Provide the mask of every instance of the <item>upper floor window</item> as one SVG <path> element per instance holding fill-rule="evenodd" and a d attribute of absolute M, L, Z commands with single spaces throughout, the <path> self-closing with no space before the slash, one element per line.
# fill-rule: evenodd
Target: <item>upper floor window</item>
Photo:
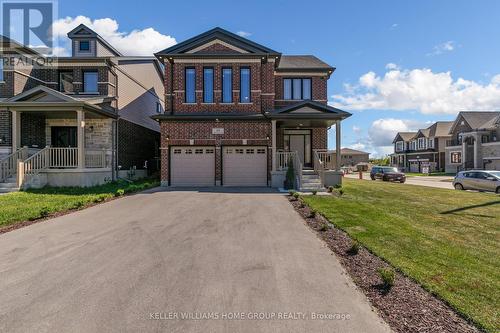
<path fill-rule="evenodd" d="M 251 83 L 250 72 L 250 68 L 241 68 L 240 71 L 240 103 L 250 103 L 251 99 Z"/>
<path fill-rule="evenodd" d="M 81 40 L 83 41 L 79 41 L 79 51 L 85 52 L 89 52 L 90 50 L 90 41 L 86 40 Z"/>
<path fill-rule="evenodd" d="M 73 78 L 73 71 L 67 70 L 69 71 L 60 71 L 59 74 L 59 91 L 66 93 L 73 93 L 74 91 Z"/>
<path fill-rule="evenodd" d="M 430 148 L 434 148 L 434 140 L 433 138 L 429 138 L 427 143 L 427 147 Z"/>
<path fill-rule="evenodd" d="M 396 151 L 403 151 L 404 149 L 404 143 L 403 141 L 399 141 L 397 142 L 396 143 Z"/>
<path fill-rule="evenodd" d="M 311 99 L 311 78 L 287 78 L 283 80 L 283 84 L 284 90 L 283 95 L 285 100 L 306 100 Z"/>
<path fill-rule="evenodd" d="M 204 68 L 203 77 L 203 83 L 204 81 L 203 88 L 203 99 L 204 103 L 213 103 L 214 101 L 214 69 L 210 67 L 211 68 L 207 67 L 208 68 Z"/>
<path fill-rule="evenodd" d="M 195 68 L 186 68 L 185 71 L 185 102 L 188 103 L 196 103 L 195 89 L 196 83 L 196 75 Z"/>
<path fill-rule="evenodd" d="M 426 142 L 425 138 L 418 138 L 418 149 L 425 149 L 425 140 Z"/>
<path fill-rule="evenodd" d="M 87 93 L 98 93 L 98 72 L 96 71 L 84 71 L 83 76 L 83 84 L 84 92 Z"/>
<path fill-rule="evenodd" d="M 157 102 L 156 105 L 156 112 L 160 114 L 161 112 L 162 114 L 162 106 L 160 102 Z"/>
<path fill-rule="evenodd" d="M 230 68 L 223 68 L 222 71 L 222 102 L 225 103 L 231 103 L 232 101 L 232 69 Z"/>

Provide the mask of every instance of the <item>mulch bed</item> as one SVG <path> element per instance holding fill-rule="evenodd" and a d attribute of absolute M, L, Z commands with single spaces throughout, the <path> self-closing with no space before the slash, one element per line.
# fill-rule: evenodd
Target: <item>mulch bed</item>
<path fill-rule="evenodd" d="M 413 280 L 396 271 L 394 286 L 388 290 L 384 288 L 378 272 L 378 268 L 390 268 L 389 264 L 366 249 L 361 247 L 357 254 L 349 254 L 352 243 L 352 239 L 343 231 L 335 227 L 325 218 L 319 214 L 311 219 L 309 207 L 299 200 L 289 197 L 290 202 L 298 213 L 302 216 L 309 227 L 314 230 L 317 234 L 337 256 L 358 287 L 362 290 L 381 316 L 395 332 L 448 332 L 452 333 L 463 332 L 482 332 L 453 310 L 450 306 L 427 291 Z"/>

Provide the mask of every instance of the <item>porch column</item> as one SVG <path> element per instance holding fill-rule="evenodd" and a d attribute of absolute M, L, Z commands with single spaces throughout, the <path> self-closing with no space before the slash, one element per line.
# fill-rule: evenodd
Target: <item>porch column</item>
<path fill-rule="evenodd" d="M 276 120 L 273 120 L 271 121 L 272 125 L 272 170 L 273 172 L 276 171 L 276 149 L 277 151 L 276 142 Z"/>
<path fill-rule="evenodd" d="M 84 160 L 85 156 L 84 152 L 85 134 L 85 124 L 84 111 L 82 110 L 77 110 L 77 145 L 78 151 L 77 155 L 78 163 L 78 169 L 83 169 L 85 165 L 85 161 Z"/>
<path fill-rule="evenodd" d="M 340 126 L 341 121 L 337 119 L 336 124 L 336 171 L 340 171 L 341 169 L 341 124 Z"/>
<path fill-rule="evenodd" d="M 479 135 L 475 134 L 477 135 L 474 135 L 474 168 L 477 169 L 479 168 L 479 153 L 478 148 L 479 150 L 478 139 Z"/>
<path fill-rule="evenodd" d="M 21 112 L 17 111 L 11 111 L 12 113 L 12 153 L 13 153 L 18 149 L 20 148 L 21 144 Z"/>
<path fill-rule="evenodd" d="M 466 165 L 467 153 L 467 141 L 466 143 L 467 138 L 466 137 L 462 137 L 462 161 L 463 169 L 465 170 Z"/>

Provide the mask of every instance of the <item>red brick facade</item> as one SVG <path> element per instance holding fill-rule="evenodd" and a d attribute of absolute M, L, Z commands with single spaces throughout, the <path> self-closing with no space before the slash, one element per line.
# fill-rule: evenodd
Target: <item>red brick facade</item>
<path fill-rule="evenodd" d="M 216 181 L 220 182 L 222 178 L 221 147 L 229 145 L 244 145 L 244 140 L 246 140 L 246 145 L 271 146 L 271 123 L 267 121 L 161 121 L 161 178 L 164 182 L 169 180 L 169 156 L 171 146 L 187 146 L 191 145 L 198 146 L 215 146 L 216 172 Z M 224 128 L 224 134 L 212 134 L 212 128 Z M 271 163 L 270 148 L 268 151 L 269 156 L 268 161 L 270 171 Z"/>

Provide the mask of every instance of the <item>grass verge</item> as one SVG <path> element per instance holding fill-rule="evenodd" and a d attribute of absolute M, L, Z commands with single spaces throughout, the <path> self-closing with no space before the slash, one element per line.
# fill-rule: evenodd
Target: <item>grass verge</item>
<path fill-rule="evenodd" d="M 71 210 L 80 209 L 86 206 L 108 200 L 114 197 L 143 190 L 160 185 L 157 179 L 144 179 L 130 183 L 123 181 L 113 182 L 98 186 L 85 188 L 75 187 L 60 188 L 50 187 L 6 194 L 0 196 L 0 229 L 26 221 L 31 221 L 48 217 L 55 214 Z"/>
<path fill-rule="evenodd" d="M 370 182 L 351 179 L 344 179 L 345 194 L 341 197 L 325 196 L 304 196 L 303 200 L 313 209 L 327 218 L 336 225 L 373 252 L 447 302 L 455 309 L 481 327 L 491 332 L 496 332 L 500 326 L 499 312 L 500 288 L 500 250 L 499 245 L 500 217 L 500 198 L 496 195 L 488 193 L 476 193 L 379 182 Z"/>

